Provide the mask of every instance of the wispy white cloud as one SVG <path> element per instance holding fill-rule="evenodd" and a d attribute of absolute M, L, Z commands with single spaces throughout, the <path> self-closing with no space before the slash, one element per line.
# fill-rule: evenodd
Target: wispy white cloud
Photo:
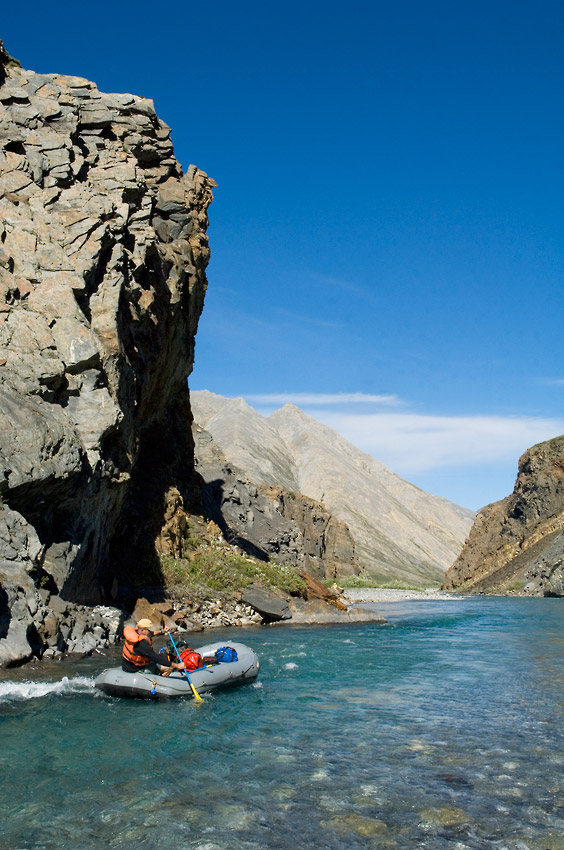
<path fill-rule="evenodd" d="M 300 406 L 370 404 L 391 406 L 395 407 L 404 404 L 398 396 L 391 394 L 370 394 L 358 392 L 351 393 L 332 393 L 328 394 L 318 393 L 289 393 L 255 394 L 245 396 L 249 402 L 261 405 L 274 405 L 290 403 Z"/>
<path fill-rule="evenodd" d="M 315 418 L 337 431 L 354 445 L 378 459 L 395 471 L 405 476 L 434 469 L 449 467 L 457 468 L 483 464 L 511 462 L 517 466 L 517 458 L 530 446 L 564 433 L 564 419 L 490 415 L 462 416 L 434 416 L 409 413 L 352 413 L 328 409 L 311 411 Z"/>
<path fill-rule="evenodd" d="M 300 314 L 295 311 L 278 307 L 273 313 L 284 322 L 290 322 L 293 326 L 297 322 L 317 327 L 335 329 L 345 327 L 345 323 L 322 319 L 318 316 Z"/>
<path fill-rule="evenodd" d="M 348 279 L 338 278 L 320 273 L 316 272 L 310 272 L 309 277 L 313 282 L 324 286 L 354 294 L 372 303 L 381 303 L 382 298 L 375 297 L 373 287 L 368 289 Z"/>

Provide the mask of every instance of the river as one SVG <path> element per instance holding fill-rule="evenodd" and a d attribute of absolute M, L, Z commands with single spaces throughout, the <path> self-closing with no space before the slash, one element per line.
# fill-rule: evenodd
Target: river
<path fill-rule="evenodd" d="M 247 643 L 260 655 L 261 669 L 257 683 L 203 697 L 202 703 L 186 700 L 156 703 L 107 697 L 93 689 L 93 678 L 102 669 L 118 662 L 118 649 L 86 659 L 0 673 L 2 780 L 0 787 L 0 845 L 3 850 L 161 850 L 335 850 L 363 848 L 410 850 L 564 850 L 564 599 L 476 598 L 446 601 L 420 601 L 374 606 L 389 619 L 386 625 L 283 627 L 224 630 L 193 637 L 193 644 L 232 639 Z"/>

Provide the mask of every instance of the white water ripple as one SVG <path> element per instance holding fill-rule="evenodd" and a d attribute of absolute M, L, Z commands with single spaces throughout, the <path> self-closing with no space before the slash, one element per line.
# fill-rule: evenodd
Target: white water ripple
<path fill-rule="evenodd" d="M 11 701 L 26 700 L 44 697 L 53 694 L 58 695 L 90 692 L 94 691 L 94 679 L 86 677 L 64 677 L 60 680 L 55 682 L 38 682 L 28 681 L 18 682 L 14 681 L 0 682 L 0 703 Z"/>

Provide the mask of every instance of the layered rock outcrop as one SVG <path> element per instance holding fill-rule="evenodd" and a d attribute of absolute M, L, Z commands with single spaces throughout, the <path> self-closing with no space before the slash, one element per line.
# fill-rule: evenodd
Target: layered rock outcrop
<path fill-rule="evenodd" d="M 463 589 L 475 592 L 512 590 L 528 595 L 564 595 L 564 436 L 533 446 L 520 458 L 518 473 L 513 493 L 504 499 L 482 509 L 478 515 L 463 550 L 446 575 L 443 588 L 447 590 Z"/>
<path fill-rule="evenodd" d="M 211 433 L 231 463 L 242 469 L 257 484 L 278 486 L 290 492 L 298 492 L 322 504 L 333 517 L 347 525 L 354 541 L 356 556 L 361 566 L 379 580 L 401 580 L 417 584 L 442 581 L 445 572 L 459 553 L 472 524 L 474 513 L 436 496 L 426 493 L 393 473 L 380 462 L 356 448 L 336 432 L 289 404 L 265 418 L 241 399 L 228 399 L 207 391 L 191 392 L 191 402 L 195 420 Z"/>
<path fill-rule="evenodd" d="M 192 368 L 195 335 L 206 288 L 205 269 L 210 255 L 205 231 L 213 181 L 192 165 L 185 175 L 174 156 L 169 129 L 156 115 L 152 101 L 129 94 L 104 94 L 86 79 L 21 70 L 0 48 L 0 555 L 0 664 L 21 661 L 39 645 L 68 645 L 58 599 L 93 605 L 118 600 L 121 581 L 157 562 L 154 543 L 162 527 L 170 492 L 187 508 L 194 495 L 190 407 L 186 379 Z"/>
<path fill-rule="evenodd" d="M 256 485 L 248 479 L 245 473 L 228 461 L 209 433 L 194 422 L 195 459 L 196 469 L 203 479 L 202 503 L 207 516 L 211 517 L 221 530 L 224 538 L 258 558 L 269 558 L 292 565 L 317 577 L 332 579 L 337 576 L 357 574 L 360 570 L 351 533 L 347 525 L 337 519 L 320 503 L 307 497 L 270 485 Z"/>

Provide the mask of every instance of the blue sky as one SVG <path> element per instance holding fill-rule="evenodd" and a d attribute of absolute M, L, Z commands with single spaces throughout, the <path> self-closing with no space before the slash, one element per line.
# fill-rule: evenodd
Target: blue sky
<path fill-rule="evenodd" d="M 562 340 L 563 174 L 564 7 L 560 0 L 430 0 L 274 3 L 245 2 L 169 3 L 162 7 L 143 2 L 80 7 L 65 0 L 53 6 L 33 2 L 3 9 L 1 35 L 8 50 L 30 69 L 88 76 L 104 91 L 129 91 L 153 98 L 158 114 L 172 127 L 176 153 L 184 167 L 193 162 L 217 180 L 209 233 L 212 248 L 207 299 L 197 341 L 192 387 L 244 398 L 265 414 L 289 399 L 421 487 L 475 509 L 512 491 L 519 455 L 532 443 L 564 433 Z"/>

